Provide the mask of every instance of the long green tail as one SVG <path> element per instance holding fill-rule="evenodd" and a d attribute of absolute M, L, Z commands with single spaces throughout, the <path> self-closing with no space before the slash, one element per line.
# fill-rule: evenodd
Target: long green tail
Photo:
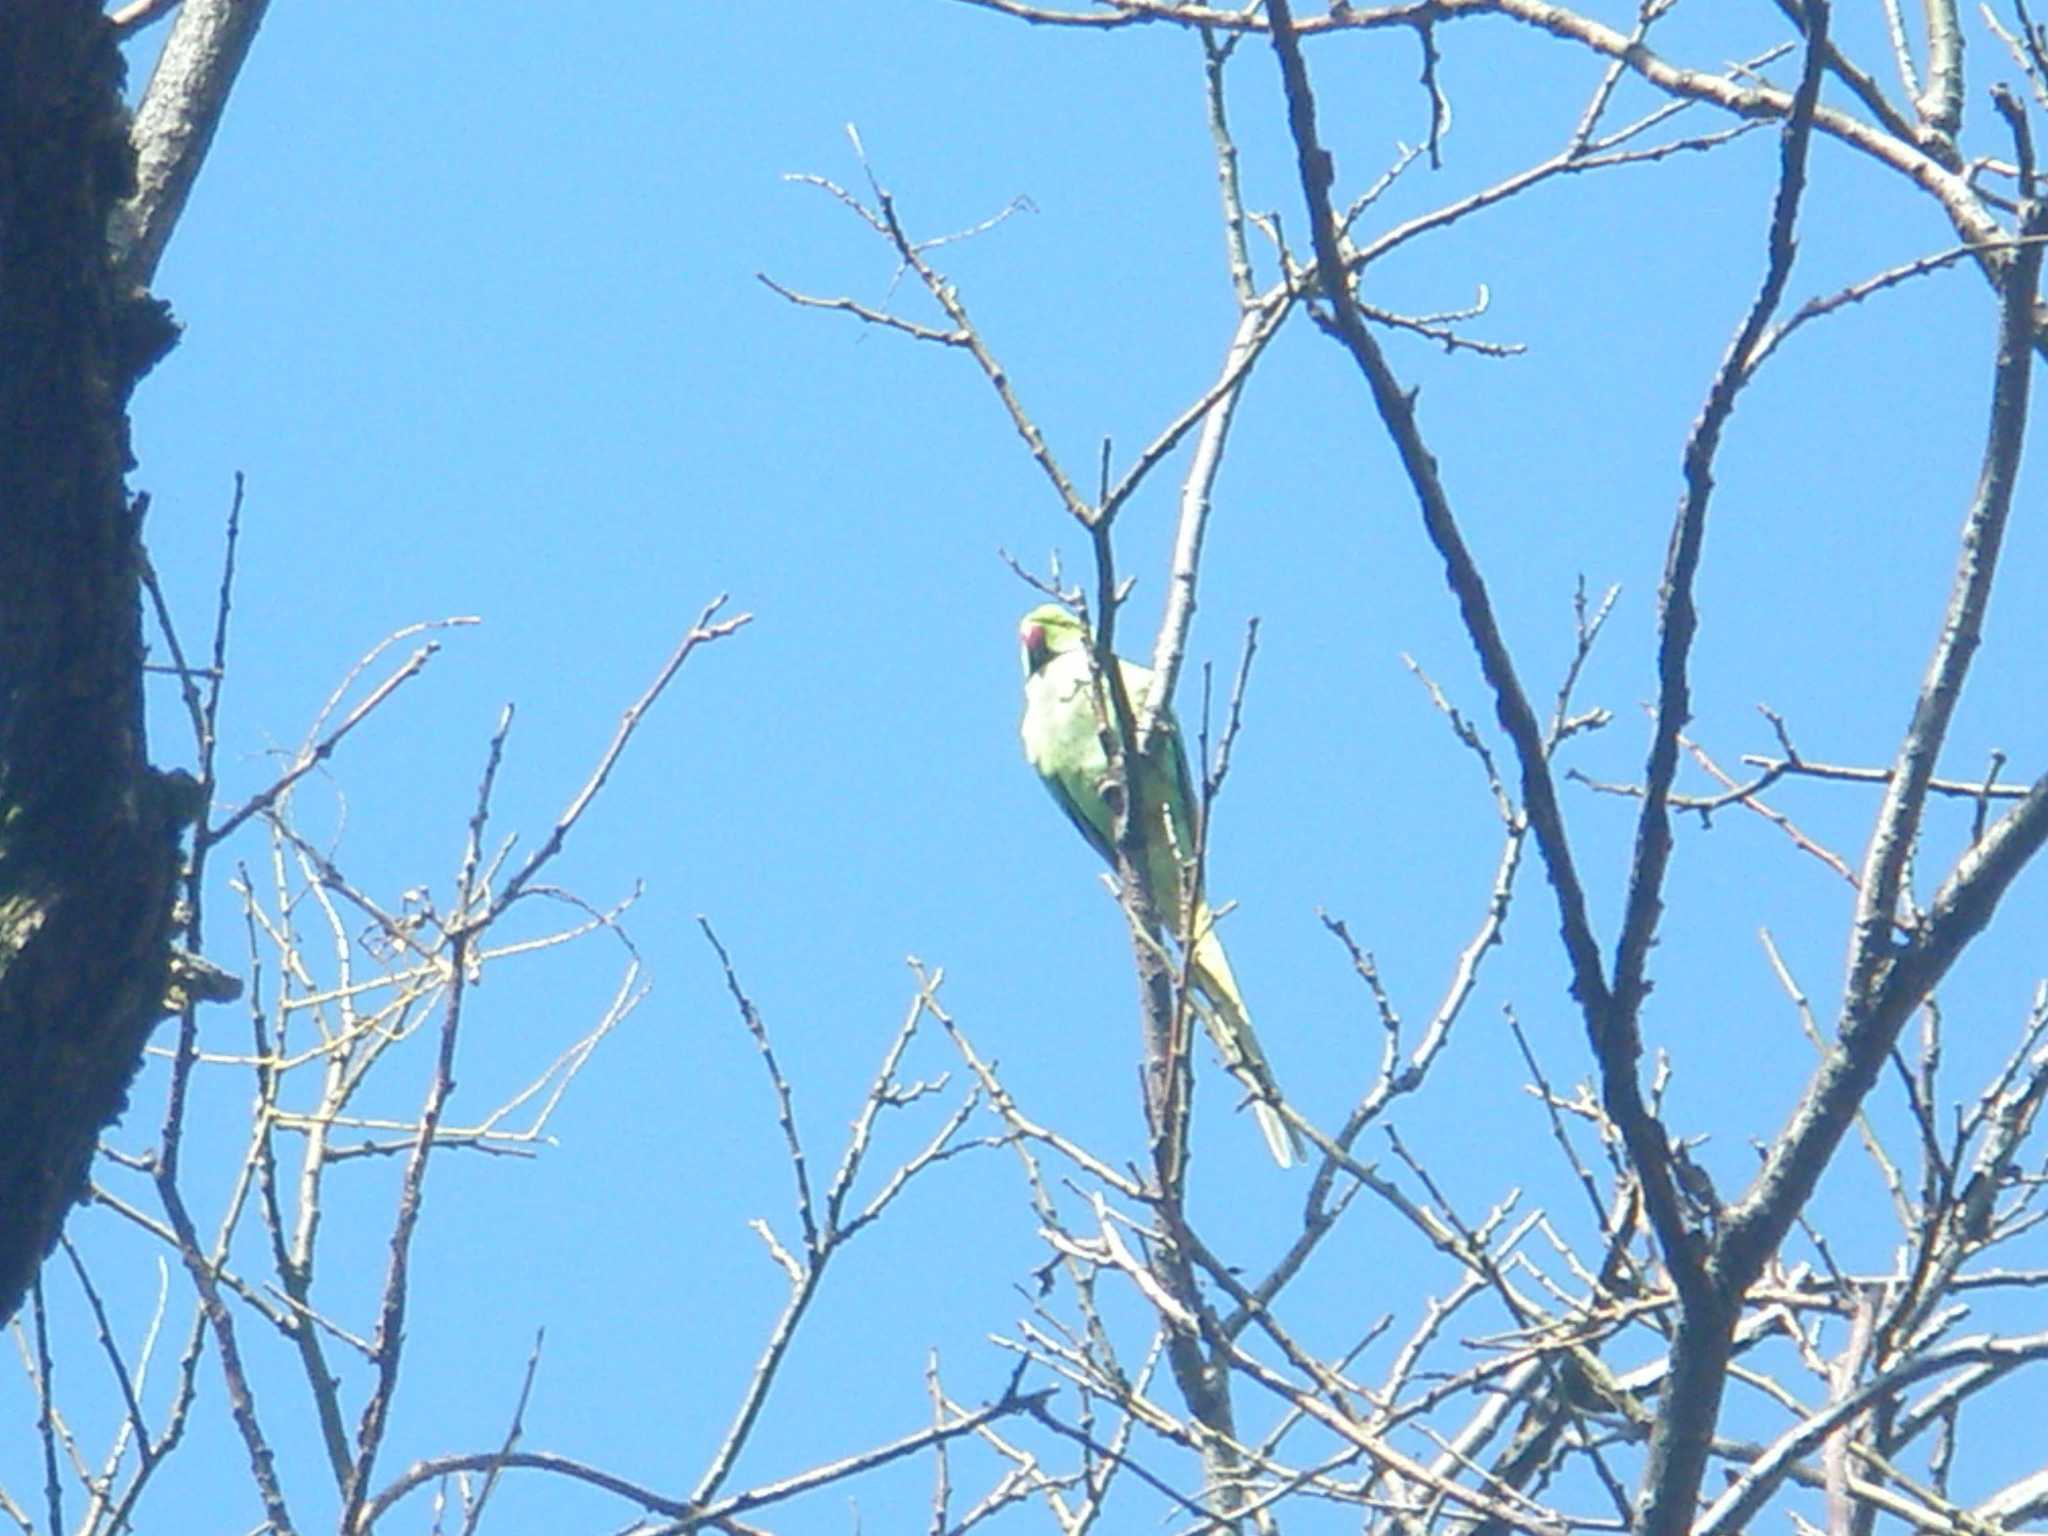
<path fill-rule="evenodd" d="M 1191 972 L 1195 986 L 1210 1006 L 1199 1011 L 1225 1064 L 1250 1094 L 1253 1113 L 1277 1164 L 1286 1169 L 1307 1157 L 1307 1148 L 1297 1130 L 1273 1106 L 1281 1097 L 1277 1082 L 1261 1048 L 1205 903 L 1196 913 Z"/>

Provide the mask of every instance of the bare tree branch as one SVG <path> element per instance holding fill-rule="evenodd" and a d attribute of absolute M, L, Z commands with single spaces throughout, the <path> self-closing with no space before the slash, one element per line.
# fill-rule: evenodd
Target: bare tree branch
<path fill-rule="evenodd" d="M 110 236 L 123 278 L 136 287 L 149 286 L 213 141 L 231 91 L 267 9 L 268 0 L 183 0 L 135 117 L 132 134 L 137 154 L 137 189 L 118 211 Z M 131 6 L 114 24 L 138 26 L 154 17 Z"/>

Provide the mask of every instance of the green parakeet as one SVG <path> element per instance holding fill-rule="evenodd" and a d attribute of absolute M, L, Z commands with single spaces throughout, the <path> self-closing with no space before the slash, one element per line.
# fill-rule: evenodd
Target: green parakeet
<path fill-rule="evenodd" d="M 1251 1093 L 1254 1113 L 1276 1161 L 1285 1168 L 1305 1155 L 1299 1135 L 1268 1102 L 1279 1095 L 1257 1038 L 1205 901 L 1187 913 L 1182 892 L 1182 864 L 1194 852 L 1193 789 L 1178 726 L 1169 714 L 1142 769 L 1141 796 L 1145 813 L 1145 877 L 1157 916 L 1176 934 L 1193 933 L 1190 977 L 1205 1006 L 1197 1009 L 1227 1067 Z M 1025 679 L 1025 706 L 1021 727 L 1025 755 L 1063 811 L 1095 850 L 1114 866 L 1111 814 L 1101 790 L 1108 774 L 1088 634 L 1080 620 L 1058 605 L 1045 604 L 1024 615 L 1019 630 Z M 1135 709 L 1142 703 L 1152 678 L 1150 669 L 1119 659 L 1125 690 Z"/>

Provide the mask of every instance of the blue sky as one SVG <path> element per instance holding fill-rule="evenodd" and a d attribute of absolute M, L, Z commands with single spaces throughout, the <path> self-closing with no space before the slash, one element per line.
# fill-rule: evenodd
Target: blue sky
<path fill-rule="evenodd" d="M 817 1166 L 828 1167 L 914 986 L 906 955 L 946 968 L 945 1001 L 1028 1108 L 1123 1159 L 1141 1150 L 1128 946 L 1091 862 L 1018 758 L 1014 618 L 1034 600 L 996 553 L 1081 569 L 1086 548 L 965 357 L 783 303 L 754 276 L 929 316 L 873 233 L 790 171 L 861 184 L 849 122 L 918 237 L 961 231 L 1026 198 L 998 227 L 935 252 L 1071 473 L 1088 481 L 1103 436 L 1120 463 L 1213 378 L 1232 324 L 1195 40 L 1160 27 L 1102 36 L 1036 31 L 960 5 L 740 6 L 473 9 L 360 3 L 273 9 L 157 283 L 187 331 L 135 400 L 136 487 L 152 493 L 148 540 L 189 640 L 206 630 L 233 475 L 248 480 L 222 761 L 228 799 L 262 787 L 355 658 L 401 624 L 477 614 L 301 795 L 366 890 L 448 889 L 492 724 L 517 703 L 496 822 L 536 844 L 690 619 L 717 592 L 755 622 L 690 662 L 553 873 L 598 905 L 646 886 L 628 921 L 654 989 L 586 1068 L 533 1163 L 446 1157 L 431 1173 L 405 1389 L 387 1467 L 500 1437 L 536 1328 L 548 1333 L 525 1439 L 683 1492 L 717 1442 L 782 1292 L 749 1219 L 792 1233 L 788 1176 L 766 1084 L 695 918 L 710 918 L 774 1033 Z M 1249 616 L 1262 620 L 1245 730 L 1214 835 L 1211 890 L 1240 903 L 1224 932 L 1280 1079 L 1310 1115 L 1338 1121 L 1377 1060 L 1378 1024 L 1317 910 L 1346 919 L 1413 1024 L 1426 1017 L 1483 910 L 1499 839 L 1483 780 L 1400 660 L 1412 654 L 1475 720 L 1491 717 L 1454 609 L 1362 384 L 1299 320 L 1258 367 L 1218 489 L 1193 655 L 1229 675 Z M 1391 340 L 1533 693 L 1547 698 L 1571 652 L 1574 583 L 1622 591 L 1578 696 L 1615 714 L 1567 760 L 1598 779 L 1639 777 L 1661 563 L 1685 430 L 1759 276 L 1777 139 L 1763 131 L 1708 154 L 1562 181 L 1406 249 L 1371 275 L 1374 302 L 1423 313 L 1491 300 L 1471 334 L 1529 349 L 1503 361 Z M 1891 753 L 1929 649 L 1980 447 L 1996 307 L 1978 275 L 1957 268 L 1807 329 L 1745 395 L 1722 455 L 1701 596 L 1694 735 L 1729 765 L 1774 743 L 1755 705 L 1777 708 L 1812 757 L 1875 764 Z M 998 1392 L 1039 1245 L 1013 1163 L 993 1154 L 937 1169 L 838 1261 L 736 1482 L 765 1481 L 921 1425 L 928 1349 L 966 1402 Z M 1756 943 L 1767 925 L 1817 1001 L 1836 987 L 1849 890 L 1758 820 L 1683 824 L 1646 1030 L 1676 1061 L 1672 1119 L 1730 1191 L 1790 1107 L 1811 1055 Z M 1470 1218 L 1518 1184 L 1582 1232 L 1499 1015 L 1511 1003 L 1560 1084 L 1588 1068 L 1556 950 L 1554 908 L 1531 861 L 1507 933 L 1432 1084 L 1396 1120 Z M 1574 49 L 1492 22 L 1440 29 L 1454 123 L 1441 170 L 1413 167 L 1369 219 L 1391 225 L 1561 146 L 1599 71 Z M 2026 482 L 1980 666 L 1942 768 L 1974 777 L 1994 747 L 2029 777 L 2048 753 L 2036 619 L 2048 555 Z M 523 1080 L 590 1025 L 616 983 L 617 950 L 602 941 L 508 965 L 474 999 L 457 1106 Z M 1820 143 L 1793 301 L 1953 241 L 1897 177 Z M 1427 131 L 1413 37 L 1391 32 L 1311 49 L 1341 190 L 1356 191 Z M 2032 877 L 1948 991 L 1950 1096 L 1969 1097 L 2017 1036 L 2047 934 Z M 1253 1269 L 1283 1240 L 1304 1181 L 1276 1173 L 1204 1064 L 1196 1206 Z M 1360 1210 L 1299 1301 L 1318 1347 L 1340 1349 L 1444 1264 L 1381 1210 Z M 1304 229 L 1270 55 L 1251 44 L 1232 68 L 1248 202 Z M 325 1306 L 367 1328 L 393 1171 L 361 1166 L 329 1219 Z M 172 1484 L 236 1531 L 258 1517 L 207 1366 L 198 1444 Z M 1565 805 L 1605 941 L 1613 938 L 1633 807 L 1571 785 Z M 266 1339 L 258 1370 L 305 1525 L 331 1520 L 319 1456 L 282 1352 Z M 1124 515 L 1118 556 L 1139 582 L 1127 626 L 1157 623 L 1178 460 Z M 1897 1234 L 1853 1148 L 1823 1194 L 1844 1263 L 1887 1265 Z M 75 1222 L 132 1337 L 155 1285 L 143 1249 L 100 1212 Z M 1666 50 L 1705 67 L 1778 40 L 1781 21 L 1763 5 L 1745 18 L 1673 19 Z M 1863 789 L 1795 785 L 1778 803 L 1853 862 L 1876 801 Z M 620 1506 L 530 1480 L 508 1491 L 504 1528 L 613 1528 Z M 921 1520 L 927 1470 L 854 1490 L 867 1529 Z M 232 1154 L 248 1087 L 225 1073 L 194 1136 Z M 34 1489 L 29 1395 L 14 1384 L 0 1478 Z M 83 1344 L 70 1367 L 89 1446 L 109 1425 Z M 855 1507 L 827 1493 L 774 1528 L 845 1530 Z M 927 1106 L 893 1117 L 878 1155 L 903 1154 L 937 1123 Z M 1968 813 L 1938 811 L 1922 873 L 1962 845 Z M 208 950 L 247 969 L 224 884 Z M 169 689 L 153 721 L 159 760 L 184 760 Z M 117 1143 L 146 1143 L 157 1115 L 147 1081 Z M 911 1070 L 960 1074 L 942 1040 L 920 1039 Z M 251 836 L 216 868 L 268 858 Z M 208 1017 L 232 1050 L 241 1011 Z M 1617 119 L 1655 104 L 1624 84 Z M 1132 1494 L 1128 1530 L 1163 1516 Z"/>

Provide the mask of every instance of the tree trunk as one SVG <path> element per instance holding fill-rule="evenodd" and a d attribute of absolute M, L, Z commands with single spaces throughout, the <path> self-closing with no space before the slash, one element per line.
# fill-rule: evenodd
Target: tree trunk
<path fill-rule="evenodd" d="M 123 68 L 106 21 L 92 0 L 8 0 L 0 9 L 0 1321 L 12 1315 L 86 1183 L 99 1131 L 121 1113 L 147 1037 L 162 1012 L 179 837 L 167 781 L 147 767 L 144 738 L 136 507 L 127 499 L 129 393 L 175 335 L 164 309 L 144 294 L 117 292 L 106 238 L 107 214 L 134 176 L 120 89 Z"/>

